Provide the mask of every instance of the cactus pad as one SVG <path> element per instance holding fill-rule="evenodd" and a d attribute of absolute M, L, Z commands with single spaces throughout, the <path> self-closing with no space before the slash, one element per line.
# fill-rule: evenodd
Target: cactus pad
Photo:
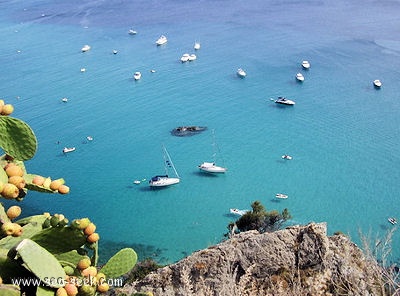
<path fill-rule="evenodd" d="M 0 223 L 10 222 L 10 220 L 7 215 L 6 212 L 6 211 L 2 204 L 0 202 Z"/>
<path fill-rule="evenodd" d="M 51 253 L 56 254 L 65 253 L 79 248 L 86 243 L 86 237 L 81 230 L 74 229 L 70 227 L 51 227 L 43 230 L 31 237 L 31 239 L 47 250 Z"/>
<path fill-rule="evenodd" d="M 14 285 L 7 285 L 3 284 L 5 285 L 0 285 L 0 295 L 5 296 L 20 296 L 21 292 L 19 287 Z M 54 292 L 53 293 L 54 295 Z"/>
<path fill-rule="evenodd" d="M 34 133 L 28 124 L 21 120 L 8 116 L 0 116 L 0 133 L 2 136 L 0 139 L 0 146 L 6 154 L 7 154 L 18 160 L 28 160 L 32 158 L 35 154 L 37 149 L 37 141 L 36 137 Z"/>
<path fill-rule="evenodd" d="M 51 287 L 56 288 L 62 287 L 66 284 L 58 279 L 65 279 L 66 275 L 64 270 L 61 265 L 54 256 L 45 249 L 33 241 L 29 239 L 23 239 L 15 248 L 16 253 L 16 258 L 11 259 L 16 259 L 21 258 L 23 262 L 25 267 L 34 274 L 44 283 Z M 8 253 L 11 254 L 12 252 Z"/>
<path fill-rule="evenodd" d="M 100 272 L 105 274 L 109 278 L 116 278 L 123 275 L 131 270 L 135 265 L 137 261 L 137 254 L 133 249 L 129 248 L 124 248 L 126 249 L 122 249 L 112 257 L 109 260 L 101 269 Z"/>
<path fill-rule="evenodd" d="M 4 184 L 8 182 L 8 177 L 4 169 L 3 170 L 3 165 L 0 165 L 0 182 L 2 182 Z"/>
<path fill-rule="evenodd" d="M 36 175 L 34 174 L 25 174 L 24 177 L 26 183 L 25 187 L 29 190 L 31 190 L 46 193 L 57 193 L 57 191 L 54 191 L 47 187 L 37 185 L 32 183 L 33 179 Z"/>

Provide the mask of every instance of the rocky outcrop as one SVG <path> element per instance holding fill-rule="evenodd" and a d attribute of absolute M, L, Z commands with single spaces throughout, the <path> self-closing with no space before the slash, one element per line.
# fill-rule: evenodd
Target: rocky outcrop
<path fill-rule="evenodd" d="M 200 296 L 213 295 L 217 296 L 250 295 L 376 295 L 382 295 L 382 271 L 375 260 L 367 260 L 364 256 L 362 251 L 344 235 L 327 236 L 326 224 L 322 223 L 318 224 L 313 223 L 306 226 L 293 226 L 276 232 L 260 234 L 255 231 L 241 233 L 226 241 L 212 247 L 198 251 L 177 263 L 164 267 L 149 275 L 144 279 L 123 288 L 122 292 L 128 295 L 137 292 L 151 291 L 155 295 L 171 296 L 176 295 L 188 296 L 193 295 Z"/>

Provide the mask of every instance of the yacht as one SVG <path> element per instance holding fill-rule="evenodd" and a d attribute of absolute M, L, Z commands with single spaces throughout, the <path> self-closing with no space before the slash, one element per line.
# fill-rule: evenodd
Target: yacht
<path fill-rule="evenodd" d="M 278 97 L 278 98 L 276 101 L 275 99 L 275 103 L 287 105 L 295 105 L 295 102 L 291 100 L 287 99 L 284 97 Z"/>
<path fill-rule="evenodd" d="M 188 53 L 184 53 L 186 54 L 183 54 L 180 60 L 182 61 L 180 62 L 185 62 L 189 61 L 190 55 Z"/>
<path fill-rule="evenodd" d="M 309 69 L 311 65 L 310 65 L 309 61 L 305 60 L 303 60 L 302 63 L 302 67 L 305 69 Z"/>
<path fill-rule="evenodd" d="M 288 195 L 280 193 L 278 193 L 278 195 L 277 193 L 275 197 L 279 199 L 287 199 L 288 197 Z"/>
<path fill-rule="evenodd" d="M 137 31 L 132 29 L 131 28 L 128 32 L 129 35 L 136 35 L 137 33 Z"/>
<path fill-rule="evenodd" d="M 68 98 L 65 97 L 61 99 L 61 101 L 66 103 L 67 101 L 68 103 Z"/>
<path fill-rule="evenodd" d="M 230 211 L 231 214 L 233 214 L 237 215 L 242 216 L 248 212 L 250 211 L 248 210 L 242 210 L 235 208 L 231 208 Z"/>
<path fill-rule="evenodd" d="M 74 147 L 64 147 L 63 149 L 63 153 L 67 153 L 75 151 L 77 149 Z"/>
<path fill-rule="evenodd" d="M 166 36 L 162 35 L 161 35 L 156 42 L 157 45 L 160 46 L 158 45 L 163 45 L 163 44 L 167 43 L 167 39 Z"/>
<path fill-rule="evenodd" d="M 180 182 L 180 178 L 174 166 L 170 156 L 165 147 L 164 145 L 163 148 L 163 154 L 164 160 L 165 174 L 163 175 L 157 175 L 153 177 L 149 180 L 149 186 L 152 187 L 165 187 L 167 186 L 176 184 Z M 175 176 L 173 177 L 169 177 L 169 169 L 173 169 L 172 170 Z"/>
<path fill-rule="evenodd" d="M 304 77 L 301 73 L 297 73 L 296 76 L 295 76 L 298 81 L 303 82 L 305 78 Z"/>
<path fill-rule="evenodd" d="M 246 77 L 247 73 L 241 68 L 240 67 L 237 71 L 237 75 L 242 78 Z"/>
<path fill-rule="evenodd" d="M 84 45 L 81 49 L 82 52 L 86 52 L 90 50 L 92 48 L 88 45 Z"/>
<path fill-rule="evenodd" d="M 188 61 L 189 59 L 189 61 L 193 61 L 197 59 L 197 56 L 194 54 L 190 54 L 189 57 Z"/>
<path fill-rule="evenodd" d="M 195 50 L 199 50 L 201 46 L 202 45 L 198 42 L 195 42 L 194 47 Z"/>
<path fill-rule="evenodd" d="M 224 173 L 228 170 L 226 168 L 219 166 L 218 166 L 213 162 L 204 162 L 198 166 L 199 169 L 205 172 L 212 173 Z"/>
<path fill-rule="evenodd" d="M 392 217 L 389 217 L 388 220 L 388 222 L 392 224 L 393 225 L 397 224 L 397 222 L 396 218 Z"/>
<path fill-rule="evenodd" d="M 114 49 L 112 52 L 114 55 L 118 53 L 118 51 Z"/>
<path fill-rule="evenodd" d="M 292 160 L 292 156 L 285 154 L 286 155 L 282 155 L 282 159 L 291 160 Z"/>
<path fill-rule="evenodd" d="M 382 84 L 380 80 L 378 79 L 377 79 L 373 81 L 373 85 L 377 88 L 381 88 Z"/>
<path fill-rule="evenodd" d="M 141 79 L 141 72 L 135 72 L 133 76 L 135 80 L 137 80 Z"/>

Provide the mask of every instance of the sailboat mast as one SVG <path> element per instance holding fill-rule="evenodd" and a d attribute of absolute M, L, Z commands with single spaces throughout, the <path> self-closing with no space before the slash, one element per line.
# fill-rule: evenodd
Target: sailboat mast
<path fill-rule="evenodd" d="M 168 175 L 168 166 L 171 166 L 176 176 L 176 177 L 180 178 L 175 167 L 167 150 L 163 144 L 164 154 L 164 158 L 166 174 Z"/>

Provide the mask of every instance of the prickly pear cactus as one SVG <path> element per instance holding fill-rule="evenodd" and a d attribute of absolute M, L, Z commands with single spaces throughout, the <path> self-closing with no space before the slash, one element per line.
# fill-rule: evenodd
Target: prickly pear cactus
<path fill-rule="evenodd" d="M 29 239 L 25 239 L 18 244 L 15 248 L 16 257 L 11 258 L 16 260 L 20 257 L 24 263 L 24 266 L 36 276 L 44 283 L 53 288 L 57 288 L 62 287 L 66 284 L 63 282 L 61 282 L 57 279 L 66 279 L 66 275 L 64 270 L 61 265 L 54 256 L 45 249 L 33 241 Z M 11 250 L 9 254 L 15 255 L 11 252 Z"/>
<path fill-rule="evenodd" d="M 31 159 L 36 152 L 37 148 L 37 140 L 35 135 L 30 126 L 21 120 L 12 117 L 6 116 L 0 116 L 0 132 L 1 136 L 0 141 L 0 146 L 6 154 L 14 158 L 22 161 Z"/>
<path fill-rule="evenodd" d="M 109 278 L 116 278 L 120 276 L 125 274 L 133 268 L 137 261 L 137 254 L 133 249 L 129 248 L 124 248 L 126 249 L 122 249 L 112 257 L 109 260 L 101 269 L 100 272 L 105 274 Z"/>

